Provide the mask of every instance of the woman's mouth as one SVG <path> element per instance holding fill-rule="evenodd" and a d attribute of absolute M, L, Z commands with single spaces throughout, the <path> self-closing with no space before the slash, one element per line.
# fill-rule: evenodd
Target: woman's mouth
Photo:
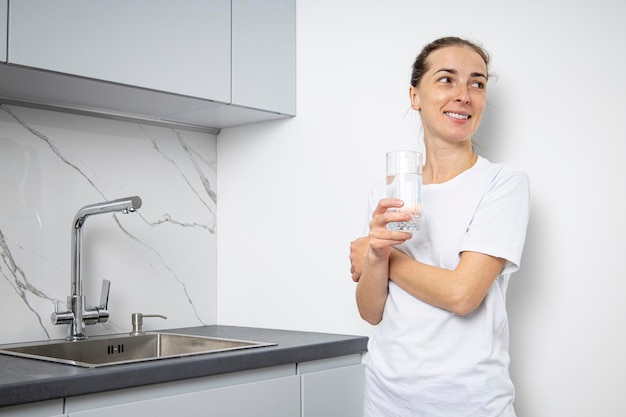
<path fill-rule="evenodd" d="M 471 116 L 452 112 L 443 112 L 448 116 L 456 119 L 465 120 L 471 118 Z"/>

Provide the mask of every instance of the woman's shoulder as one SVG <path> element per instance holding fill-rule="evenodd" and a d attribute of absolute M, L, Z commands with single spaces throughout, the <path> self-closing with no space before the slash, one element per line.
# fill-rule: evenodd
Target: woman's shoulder
<path fill-rule="evenodd" d="M 528 200 L 530 195 L 530 180 L 525 170 L 516 164 L 512 163 L 493 163 L 482 157 L 483 162 L 484 178 L 487 192 L 493 195 L 515 195 L 522 201 Z"/>
<path fill-rule="evenodd" d="M 528 175 L 524 169 L 515 163 L 505 162 L 492 162 L 485 157 L 479 156 L 477 165 L 481 171 L 488 173 L 495 178 L 516 178 L 522 181 L 529 181 Z"/>

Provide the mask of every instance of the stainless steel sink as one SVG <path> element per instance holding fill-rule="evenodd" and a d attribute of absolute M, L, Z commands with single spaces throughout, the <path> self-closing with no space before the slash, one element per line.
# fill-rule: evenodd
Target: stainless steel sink
<path fill-rule="evenodd" d="M 16 356 L 49 361 L 77 366 L 92 368 L 120 364 L 228 351 L 277 345 L 271 343 L 166 333 L 159 332 L 136 335 L 121 334 L 123 335 L 95 336 L 86 340 L 76 341 L 57 340 L 6 345 L 0 346 L 0 353 Z"/>

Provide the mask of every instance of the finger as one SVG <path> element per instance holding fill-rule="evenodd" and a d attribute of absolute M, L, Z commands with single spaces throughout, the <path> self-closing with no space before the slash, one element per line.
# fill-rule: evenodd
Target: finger
<path fill-rule="evenodd" d="M 398 241 L 404 241 L 409 239 L 412 237 L 412 233 L 410 231 L 390 230 L 383 228 L 378 229 L 374 230 L 370 233 L 370 241 L 373 237 L 373 239 L 389 240 Z"/>
<path fill-rule="evenodd" d="M 412 214 L 404 212 L 394 211 L 387 211 L 377 215 L 373 217 L 370 223 L 370 232 L 376 229 L 386 229 L 388 223 L 393 222 L 407 222 L 413 220 Z"/>
<path fill-rule="evenodd" d="M 380 216 L 386 224 L 390 222 L 408 222 L 413 220 L 414 218 L 412 213 L 397 211 L 389 211 Z"/>
<path fill-rule="evenodd" d="M 386 209 L 393 208 L 403 207 L 404 203 L 402 200 L 394 198 L 385 198 L 380 200 L 374 212 L 374 216 L 377 213 L 383 213 L 388 210 Z"/>
<path fill-rule="evenodd" d="M 384 229 L 380 229 L 378 233 L 372 233 L 370 237 L 371 248 L 375 250 L 379 250 L 401 244 L 408 240 L 412 238 L 412 233 L 404 231 L 391 231 Z"/>

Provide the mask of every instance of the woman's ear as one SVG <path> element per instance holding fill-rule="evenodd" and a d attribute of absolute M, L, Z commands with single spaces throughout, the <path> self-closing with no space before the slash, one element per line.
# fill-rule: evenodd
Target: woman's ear
<path fill-rule="evenodd" d="M 412 108 L 417 111 L 420 111 L 421 109 L 420 103 L 416 88 L 414 86 L 410 86 L 409 90 L 409 94 Z"/>

